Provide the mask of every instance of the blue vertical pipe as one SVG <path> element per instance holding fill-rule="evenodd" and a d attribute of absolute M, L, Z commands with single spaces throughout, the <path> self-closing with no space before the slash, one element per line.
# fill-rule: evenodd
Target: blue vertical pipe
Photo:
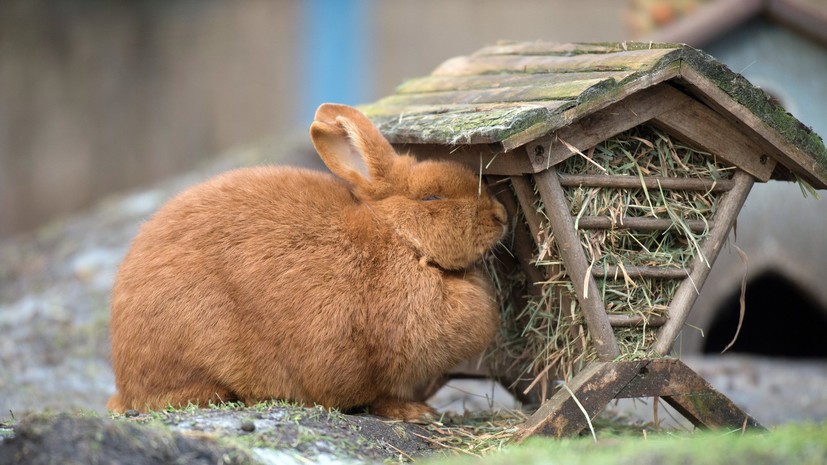
<path fill-rule="evenodd" d="M 366 102 L 370 97 L 372 67 L 371 66 L 370 26 L 371 0 L 301 0 L 302 57 L 303 63 L 300 83 L 302 87 L 301 112 L 304 122 L 309 124 L 318 105 L 324 102 L 333 102 L 353 105 Z"/>

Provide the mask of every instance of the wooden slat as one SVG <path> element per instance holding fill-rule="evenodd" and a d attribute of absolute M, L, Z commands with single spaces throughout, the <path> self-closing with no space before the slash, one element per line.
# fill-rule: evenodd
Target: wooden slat
<path fill-rule="evenodd" d="M 532 155 L 532 161 L 536 172 L 541 171 L 549 166 L 548 160 L 541 157 L 542 162 L 538 162 L 533 150 L 539 134 L 546 134 L 561 128 L 569 129 L 574 121 L 578 121 L 583 117 L 597 113 L 618 102 L 624 103 L 626 99 L 630 99 L 633 94 L 671 79 L 677 75 L 680 68 L 680 61 L 676 60 L 660 69 L 639 79 L 634 79 L 615 89 L 605 91 L 579 101 L 577 105 L 554 113 L 547 121 L 543 131 L 530 131 L 518 132 L 502 140 L 502 147 L 517 147 L 525 145 L 529 148 L 528 153 Z M 632 117 L 636 118 L 637 114 L 627 115 L 626 120 Z M 617 114 L 614 118 L 620 118 Z"/>
<path fill-rule="evenodd" d="M 469 103 L 422 105 L 408 105 L 403 108 L 383 105 L 382 99 L 372 104 L 360 106 L 360 110 L 372 119 L 387 117 L 397 120 L 396 124 L 401 125 L 410 118 L 419 118 L 431 116 L 438 117 L 442 116 L 452 118 L 475 116 L 481 119 L 481 124 L 487 121 L 493 124 L 504 117 L 512 116 L 516 112 L 539 109 L 554 110 L 564 105 L 564 101 L 551 101 L 490 103 Z M 423 127 L 418 129 L 425 131 L 432 128 Z M 485 129 L 484 123 L 480 128 Z"/>
<path fill-rule="evenodd" d="M 633 93 L 624 99 L 558 130 L 557 132 L 527 143 L 526 151 L 535 169 L 539 171 L 562 162 L 576 153 L 572 147 L 583 152 L 601 142 L 607 139 L 646 122 L 658 115 L 671 110 L 681 103 L 674 98 L 680 91 L 664 83 Z"/>
<path fill-rule="evenodd" d="M 534 192 L 528 180 L 525 176 L 513 176 L 511 179 L 517 199 L 525 217 L 530 230 L 531 235 L 538 247 L 542 239 L 540 237 L 541 223 L 542 221 L 535 207 Z"/>
<path fill-rule="evenodd" d="M 776 163 L 775 159 L 770 157 L 755 142 L 715 111 L 685 94 L 674 95 L 681 104 L 672 110 L 662 113 L 654 118 L 655 125 L 680 138 L 686 143 L 704 150 L 747 172 L 763 182 L 769 180 Z"/>
<path fill-rule="evenodd" d="M 553 168 L 536 175 L 535 180 L 538 191 L 543 202 L 556 240 L 558 249 L 565 264 L 566 270 L 571 280 L 587 324 L 590 336 L 600 360 L 613 360 L 621 354 L 605 310 L 596 282 L 588 271 L 588 264 L 570 213 L 570 208 L 556 172 Z"/>
<path fill-rule="evenodd" d="M 707 179 L 648 176 L 642 179 L 636 176 L 585 175 L 576 175 L 559 173 L 561 186 L 568 187 L 591 187 L 628 189 L 641 188 L 642 184 L 648 189 L 682 190 L 708 192 L 718 192 L 730 190 L 734 185 L 733 180 L 715 180 Z"/>
<path fill-rule="evenodd" d="M 594 44 L 560 43 L 536 41 L 537 42 L 525 42 L 503 43 L 485 47 L 477 51 L 472 55 L 567 55 L 589 53 L 612 53 L 624 50 L 619 44 Z"/>
<path fill-rule="evenodd" d="M 512 436 L 512 441 L 518 443 L 535 434 L 547 435 L 559 438 L 574 435 L 581 431 L 587 424 L 587 418 L 593 418 L 634 378 L 649 364 L 651 360 L 641 360 L 625 362 L 598 362 L 590 364 L 566 384 L 567 389 L 561 389 L 550 399 L 542 404 Z M 586 410 L 586 415 L 581 411 L 581 407 Z"/>
<path fill-rule="evenodd" d="M 592 363 L 566 384 L 567 389 L 561 389 L 548 401 L 543 404 L 518 430 L 512 438 L 513 442 L 520 443 L 529 437 L 538 434 L 560 438 L 575 435 L 586 427 L 587 418 L 594 418 L 612 399 L 644 397 L 661 397 L 695 425 L 704 428 L 725 428 L 734 429 L 744 427 L 760 430 L 765 428 L 678 359 L 645 359 L 633 361 L 601 362 Z"/>
<path fill-rule="evenodd" d="M 800 177 L 818 189 L 827 189 L 827 168 L 810 154 L 790 142 L 751 111 L 736 101 L 723 90 L 693 68 L 688 64 L 682 64 L 680 71 L 681 80 L 705 103 L 725 115 L 732 115 L 728 118 L 752 140 L 764 149 L 764 153 L 774 158 L 792 170 Z"/>
<path fill-rule="evenodd" d="M 512 183 L 516 196 L 524 214 L 531 234 L 535 242 L 535 250 L 539 251 L 545 244 L 547 238 L 542 233 L 542 225 L 545 220 L 535 208 L 535 193 L 530 184 L 528 176 L 513 176 Z M 573 322 L 570 326 L 571 339 L 575 341 L 575 349 L 584 353 L 586 340 L 578 336 L 583 324 Z M 549 264 L 539 267 L 544 270 L 544 277 L 556 276 L 564 271 L 562 266 L 558 264 Z M 572 295 L 566 291 L 559 294 L 559 307 L 565 309 L 572 308 Z M 538 398 L 541 400 L 547 399 L 545 386 L 541 386 L 527 394 Z M 549 379 L 561 379 L 566 374 L 553 371 L 548 372 Z M 566 312 L 561 318 L 571 322 L 574 316 Z M 547 227 L 544 233 L 548 233 Z"/>
<path fill-rule="evenodd" d="M 429 143 L 451 145 L 498 143 L 521 132 L 539 122 L 547 120 L 556 111 L 573 103 L 565 101 L 539 101 L 537 102 L 525 102 L 490 104 L 425 105 L 400 108 L 375 105 L 360 107 L 372 120 L 391 143 Z"/>
<path fill-rule="evenodd" d="M 670 229 L 677 229 L 677 227 L 671 219 L 661 218 L 635 217 L 628 217 L 620 218 L 618 223 L 614 218 L 604 216 L 581 216 L 576 222 L 577 228 L 583 230 L 606 229 L 629 229 L 641 231 L 664 231 Z M 686 220 L 685 223 L 693 233 L 700 233 L 712 228 L 714 225 L 714 221 L 693 220 Z"/>
<path fill-rule="evenodd" d="M 562 73 L 592 71 L 650 71 L 665 57 L 671 53 L 679 53 L 681 49 L 655 49 L 651 50 L 638 50 L 621 53 L 607 54 L 587 54 L 568 56 L 477 55 L 463 56 L 450 59 L 444 62 L 431 73 L 436 76 L 453 76 L 474 75 L 498 73 Z"/>
<path fill-rule="evenodd" d="M 739 170 L 734 175 L 735 187 L 724 196 L 719 205 L 714 218 L 715 222 L 710 227 L 709 233 L 700 246 L 702 254 L 706 261 L 697 256 L 693 261 L 689 278 L 680 284 L 674 295 L 668 311 L 669 320 L 659 331 L 652 349 L 658 354 L 667 355 L 673 346 L 678 335 L 683 328 L 685 322 L 703 284 L 735 221 L 736 217 L 752 187 L 754 179 L 751 175 Z"/>
<path fill-rule="evenodd" d="M 518 175 L 528 172 L 532 172 L 532 167 L 527 157 L 512 153 L 506 154 L 494 152 L 498 147 L 492 148 L 485 144 L 465 145 L 454 147 L 436 144 L 394 144 L 394 148 L 400 153 L 408 153 L 421 160 L 436 159 L 454 161 L 466 165 L 476 173 L 480 173 L 480 166 L 483 175 Z"/>
<path fill-rule="evenodd" d="M 661 397 L 697 427 L 706 428 L 736 428 L 765 429 L 756 420 L 737 406 L 681 361 L 676 359 L 654 359 L 636 376 L 617 393 L 616 398 Z"/>
<path fill-rule="evenodd" d="M 455 90 L 432 92 L 396 94 L 381 99 L 374 104 L 386 108 L 399 107 L 412 107 L 428 105 L 480 104 L 487 103 L 528 102 L 551 100 L 573 100 L 589 89 L 604 82 L 602 78 L 590 78 L 581 80 L 572 80 L 551 84 L 544 83 L 539 79 L 535 79 L 536 82 L 521 86 L 508 86 L 489 89 Z"/>
<path fill-rule="evenodd" d="M 609 314 L 608 316 L 611 327 L 636 327 L 640 326 L 655 327 L 660 327 L 668 320 L 664 317 L 656 316 L 650 316 L 646 317 L 641 315 L 627 315 Z"/>
<path fill-rule="evenodd" d="M 671 279 L 686 279 L 689 275 L 689 270 L 681 268 L 658 266 L 640 266 L 624 265 L 623 271 L 619 266 L 610 266 L 602 267 L 596 266 L 592 268 L 592 275 L 597 279 L 624 279 L 624 273 L 631 278 Z"/>
<path fill-rule="evenodd" d="M 503 75 L 499 74 L 493 75 L 459 76 L 427 76 L 408 80 L 396 88 L 396 94 L 404 94 L 449 91 L 460 91 L 490 89 L 509 87 L 536 86 L 551 86 L 573 81 L 593 80 L 610 81 L 618 82 L 630 76 L 633 71 L 595 71 L 589 72 L 558 74 L 550 73 L 526 75 L 522 74 Z"/>

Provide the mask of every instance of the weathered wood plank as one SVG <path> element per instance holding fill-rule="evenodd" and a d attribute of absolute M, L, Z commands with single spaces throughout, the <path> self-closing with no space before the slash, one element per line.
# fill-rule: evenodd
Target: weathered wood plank
<path fill-rule="evenodd" d="M 683 268 L 656 266 L 640 266 L 624 265 L 622 270 L 620 266 L 596 266 L 592 268 L 592 275 L 597 279 L 623 279 L 625 275 L 634 278 L 669 279 L 686 279 L 689 275 L 689 271 Z"/>
<path fill-rule="evenodd" d="M 764 429 L 756 420 L 734 404 L 679 359 L 654 359 L 617 394 L 615 398 L 661 397 L 697 427 L 714 428 L 739 428 L 745 426 L 752 429 Z"/>
<path fill-rule="evenodd" d="M 537 139 L 526 144 L 526 150 L 531 161 L 536 170 L 541 170 L 559 163 L 575 154 L 574 149 L 584 151 L 607 139 L 646 122 L 660 114 L 671 110 L 681 103 L 673 98 L 681 92 L 665 83 L 633 93 L 622 100 L 564 127 L 546 137 Z M 668 79 L 671 75 L 667 73 L 663 79 Z M 676 68 L 669 72 L 678 72 Z"/>
<path fill-rule="evenodd" d="M 636 327 L 640 326 L 655 327 L 659 327 L 666 323 L 667 318 L 658 316 L 629 315 L 609 314 L 608 316 L 611 327 Z"/>
<path fill-rule="evenodd" d="M 714 428 L 726 428 L 765 429 L 757 420 L 738 407 L 728 398 L 710 386 L 709 390 L 662 397 L 666 402 L 697 427 Z"/>
<path fill-rule="evenodd" d="M 577 229 L 585 230 L 604 229 L 629 229 L 641 231 L 665 231 L 669 229 L 675 229 L 676 226 L 673 220 L 666 218 L 634 217 L 623 217 L 618 219 L 606 216 L 583 216 L 575 220 Z M 714 225 L 714 221 L 693 220 L 686 220 L 685 223 L 693 233 L 700 233 L 712 228 Z"/>
<path fill-rule="evenodd" d="M 568 55 L 590 53 L 594 54 L 605 53 L 614 53 L 632 50 L 645 50 L 666 48 L 671 49 L 680 48 L 681 45 L 646 42 L 591 43 L 561 43 L 536 41 L 534 42 L 505 42 L 485 47 L 474 53 L 474 55 Z"/>
<path fill-rule="evenodd" d="M 499 147 L 490 147 L 486 144 L 468 145 L 462 145 L 453 147 L 437 144 L 393 144 L 398 153 L 408 153 L 421 160 L 433 159 L 452 160 L 467 166 L 477 173 L 485 175 L 504 175 L 509 176 L 532 172 L 532 167 L 527 157 L 514 153 L 505 154 L 493 151 Z"/>
<path fill-rule="evenodd" d="M 587 54 L 568 56 L 560 56 L 548 55 L 544 56 L 496 55 L 476 55 L 458 57 L 447 60 L 435 69 L 431 74 L 437 76 L 456 76 L 501 73 L 559 73 L 593 71 L 651 71 L 666 57 L 671 53 L 679 53 L 680 49 L 630 50 L 621 54 Z"/>
<path fill-rule="evenodd" d="M 384 117 L 390 117 L 400 120 L 396 123 L 401 124 L 409 118 L 446 117 L 452 117 L 472 116 L 480 113 L 485 118 L 478 122 L 483 129 L 486 125 L 486 121 L 492 121 L 496 122 L 504 116 L 511 116 L 515 112 L 538 109 L 553 110 L 565 105 L 564 101 L 509 102 L 501 103 L 494 102 L 471 104 L 458 104 L 410 105 L 403 108 L 390 106 L 380 105 L 381 100 L 375 103 L 358 107 L 362 112 L 372 119 Z"/>
<path fill-rule="evenodd" d="M 586 175 L 565 174 L 559 173 L 560 180 L 562 187 L 588 187 L 634 189 L 644 186 L 648 189 L 683 190 L 689 191 L 716 192 L 729 191 L 734 185 L 734 181 L 726 179 L 716 180 L 709 179 L 669 177 L 649 176 L 641 178 L 636 176 Z"/>
<path fill-rule="evenodd" d="M 523 212 L 536 247 L 540 246 L 543 240 L 540 236 L 541 226 L 542 221 L 535 207 L 535 194 L 528 180 L 525 176 L 513 176 L 511 179 L 518 202 Z"/>
<path fill-rule="evenodd" d="M 558 250 L 565 264 L 566 270 L 571 280 L 587 324 L 590 336 L 600 360 L 613 360 L 621 354 L 609 321 L 594 278 L 588 271 L 588 263 L 570 213 L 570 207 L 556 172 L 553 168 L 535 175 L 535 182 L 557 242 Z"/>
<path fill-rule="evenodd" d="M 396 94 L 381 99 L 372 105 L 385 108 L 400 107 L 415 107 L 429 105 L 479 104 L 486 103 L 529 102 L 551 100 L 573 100 L 589 89 L 606 81 L 600 78 L 592 79 L 573 80 L 554 83 L 537 82 L 519 86 L 505 86 L 497 88 L 464 90 L 457 90 Z"/>
<path fill-rule="evenodd" d="M 738 170 L 734 175 L 735 187 L 725 194 L 719 205 L 714 217 L 714 223 L 710 223 L 710 230 L 700 247 L 703 257 L 696 256 L 691 267 L 690 277 L 680 284 L 674 295 L 668 311 L 669 321 L 659 329 L 653 349 L 658 354 L 667 355 L 671 350 L 679 333 L 682 329 L 693 304 L 697 298 L 699 289 L 701 289 L 717 256 L 721 249 L 754 182 L 754 178 L 746 172 Z"/>
<path fill-rule="evenodd" d="M 498 143 L 533 126 L 539 122 L 547 121 L 552 113 L 573 103 L 564 101 L 540 101 L 542 102 L 522 103 L 463 105 L 429 105 L 399 108 L 372 105 L 360 107 L 372 120 L 391 143 L 428 143 L 452 145 Z"/>
<path fill-rule="evenodd" d="M 610 53 L 623 50 L 618 45 L 610 44 L 593 44 L 561 43 L 536 41 L 534 42 L 521 42 L 501 43 L 491 46 L 486 46 L 472 54 L 475 55 L 567 55 L 587 53 Z"/>
<path fill-rule="evenodd" d="M 685 142 L 708 152 L 749 173 L 761 181 L 768 181 L 776 164 L 776 160 L 765 154 L 763 150 L 746 135 L 715 111 L 683 93 L 674 97 L 681 104 L 672 110 L 657 115 L 653 121 L 655 125 L 680 138 Z"/>
<path fill-rule="evenodd" d="M 542 86 L 558 85 L 566 82 L 590 80 L 614 81 L 618 82 L 630 76 L 633 71 L 595 71 L 575 73 L 555 74 L 550 73 L 525 75 L 521 74 L 501 75 L 449 76 L 429 76 L 411 79 L 398 86 L 394 91 L 398 94 L 404 94 L 449 91 L 466 91 L 471 90 L 494 89 L 506 87 L 517 87 L 537 85 Z"/>
<path fill-rule="evenodd" d="M 641 360 L 626 362 L 598 362 L 590 364 L 566 384 L 567 389 L 561 389 L 550 399 L 541 405 L 518 430 L 512 437 L 512 441 L 518 443 L 535 434 L 541 434 L 559 438 L 576 434 L 587 425 L 587 418 L 580 409 L 578 402 L 585 410 L 589 420 L 594 417 L 642 370 L 649 364 L 650 360 Z"/>
<path fill-rule="evenodd" d="M 751 139 L 765 150 L 766 154 L 782 163 L 817 189 L 827 189 L 827 168 L 814 157 L 786 139 L 757 115 L 742 105 L 688 64 L 684 64 L 680 70 L 681 80 L 693 91 L 692 93 L 708 105 L 725 115 L 732 115 L 727 118 Z"/>

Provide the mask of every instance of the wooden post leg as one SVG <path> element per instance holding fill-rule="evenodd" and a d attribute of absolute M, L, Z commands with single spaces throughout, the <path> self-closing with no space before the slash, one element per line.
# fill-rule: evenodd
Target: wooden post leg
<path fill-rule="evenodd" d="M 697 427 L 702 428 L 730 428 L 765 429 L 758 421 L 742 410 L 723 394 L 712 388 L 711 391 L 664 397 L 663 399 Z"/>
<path fill-rule="evenodd" d="M 561 389 L 532 415 L 513 437 L 513 441 L 519 442 L 536 433 L 558 437 L 578 434 L 588 423 L 578 404 L 582 405 L 590 418 L 595 417 L 614 398 L 661 397 L 696 426 L 707 428 L 747 428 L 764 429 L 759 423 L 677 358 L 593 363 L 572 379 L 568 385 L 569 389 Z"/>
<path fill-rule="evenodd" d="M 699 375 L 678 359 L 655 359 L 634 379 L 618 393 L 617 398 L 644 397 L 659 396 L 696 426 L 708 428 L 737 427 L 764 429 L 756 420 L 737 406 L 728 398 L 713 387 Z"/>
<path fill-rule="evenodd" d="M 596 362 L 584 369 L 567 384 L 568 389 L 561 389 L 550 399 L 543 404 L 520 428 L 511 440 L 521 442 L 526 438 L 535 434 L 542 434 L 557 437 L 570 436 L 578 433 L 589 423 L 580 406 L 584 409 L 589 420 L 595 417 L 651 360 L 640 360 L 628 362 Z"/>

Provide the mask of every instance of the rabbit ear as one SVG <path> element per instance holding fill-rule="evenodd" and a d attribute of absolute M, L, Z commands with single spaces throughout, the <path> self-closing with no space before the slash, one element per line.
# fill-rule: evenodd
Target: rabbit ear
<path fill-rule="evenodd" d="M 367 184 L 385 176 L 392 165 L 395 152 L 390 144 L 366 116 L 354 108 L 337 104 L 322 104 L 316 112 L 315 120 L 311 126 L 310 133 L 313 144 L 326 166 L 335 174 L 356 186 Z"/>

